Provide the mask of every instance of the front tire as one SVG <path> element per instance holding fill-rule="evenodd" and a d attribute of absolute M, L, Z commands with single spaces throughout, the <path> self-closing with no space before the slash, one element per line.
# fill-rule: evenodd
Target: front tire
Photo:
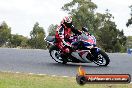
<path fill-rule="evenodd" d="M 98 57 L 96 62 L 95 60 L 94 63 L 100 66 L 107 66 L 110 62 L 110 60 L 108 56 L 104 51 L 100 50 L 98 53 Z"/>
<path fill-rule="evenodd" d="M 58 62 L 56 63 L 66 64 L 67 62 L 65 59 L 67 58 L 62 58 L 61 55 L 61 53 L 59 49 L 57 49 L 59 48 L 55 46 L 51 46 L 49 50 L 50 55 L 54 61 Z"/>

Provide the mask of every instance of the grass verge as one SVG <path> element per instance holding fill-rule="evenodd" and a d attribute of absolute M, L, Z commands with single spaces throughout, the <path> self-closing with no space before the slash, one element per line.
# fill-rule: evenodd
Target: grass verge
<path fill-rule="evenodd" d="M 0 72 L 0 88 L 132 88 L 132 84 L 87 84 L 83 86 L 78 85 L 76 82 L 75 78 L 71 77 L 61 77 L 57 76 L 59 77 L 56 76 L 56 77 L 44 75 L 44 76 L 35 75 L 31 75 L 22 73 L 16 74 L 17 73 L 12 73 Z"/>

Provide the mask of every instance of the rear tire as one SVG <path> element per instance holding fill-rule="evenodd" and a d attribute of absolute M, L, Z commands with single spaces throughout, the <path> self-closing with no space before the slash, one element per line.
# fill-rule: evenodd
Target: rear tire
<path fill-rule="evenodd" d="M 59 48 L 55 46 L 51 46 L 49 50 L 50 55 L 54 61 L 58 62 L 56 63 L 66 64 L 67 63 L 66 58 L 62 58 L 60 54 L 61 54 L 59 49 L 57 49 Z"/>
<path fill-rule="evenodd" d="M 97 59 L 99 60 L 95 61 L 94 62 L 94 63 L 100 66 L 107 66 L 110 62 L 110 60 L 108 56 L 104 51 L 100 50 L 98 53 L 98 58 Z"/>

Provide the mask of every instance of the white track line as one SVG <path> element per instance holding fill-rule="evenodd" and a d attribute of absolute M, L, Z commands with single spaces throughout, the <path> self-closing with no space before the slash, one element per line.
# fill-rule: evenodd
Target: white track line
<path fill-rule="evenodd" d="M 40 76 L 45 76 L 47 74 L 36 74 Z"/>
<path fill-rule="evenodd" d="M 18 74 L 21 72 L 14 72 Z"/>
<path fill-rule="evenodd" d="M 30 75 L 34 75 L 34 73 L 27 73 Z"/>
<path fill-rule="evenodd" d="M 71 76 L 62 76 L 54 75 L 42 74 L 32 73 L 28 73 L 18 72 L 6 71 L 0 71 L 0 72 L 4 72 L 5 74 L 5 72 L 10 73 L 22 74 L 20 73 L 25 74 L 34 75 L 45 76 L 46 75 L 54 77 L 66 77 L 64 78 L 69 77 Z"/>

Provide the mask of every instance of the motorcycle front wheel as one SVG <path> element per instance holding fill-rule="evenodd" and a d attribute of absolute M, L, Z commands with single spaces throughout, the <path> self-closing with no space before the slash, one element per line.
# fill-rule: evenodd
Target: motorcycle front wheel
<path fill-rule="evenodd" d="M 96 61 L 94 61 L 94 63 L 100 66 L 107 66 L 110 62 L 110 60 L 108 56 L 104 51 L 101 50 L 98 52 L 98 56 Z"/>
<path fill-rule="evenodd" d="M 54 61 L 58 62 L 56 63 L 66 64 L 68 62 L 65 60 L 66 59 L 61 57 L 61 53 L 59 49 L 57 49 L 59 48 L 55 46 L 51 46 L 49 50 L 50 55 Z"/>

